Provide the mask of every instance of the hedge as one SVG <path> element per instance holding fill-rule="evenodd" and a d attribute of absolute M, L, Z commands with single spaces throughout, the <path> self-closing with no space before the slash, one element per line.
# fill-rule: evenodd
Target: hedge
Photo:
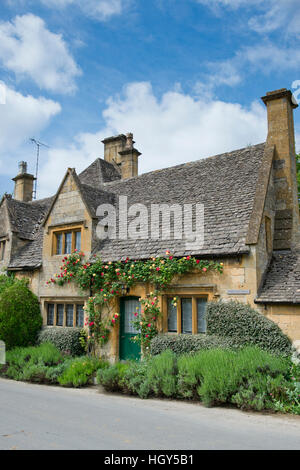
<path fill-rule="evenodd" d="M 229 349 L 236 349 L 237 345 L 229 338 L 224 338 L 216 336 L 209 336 L 204 334 L 192 335 L 183 334 L 175 335 L 171 335 L 159 334 L 151 340 L 150 351 L 151 355 L 157 355 L 168 349 L 178 355 L 216 348 Z"/>
<path fill-rule="evenodd" d="M 79 356 L 85 354 L 85 352 L 80 342 L 81 329 L 74 327 L 44 327 L 41 331 L 38 337 L 38 345 L 46 342 L 50 342 L 56 346 L 59 350 L 65 353 L 68 353 L 73 356 Z"/>
<path fill-rule="evenodd" d="M 290 340 L 283 332 L 276 323 L 269 319 L 246 304 L 241 303 L 234 301 L 229 302 L 210 302 L 207 304 L 206 311 L 207 335 L 214 335 L 228 338 L 237 345 L 255 345 L 266 350 L 283 354 L 290 355 L 292 351 L 292 345 Z"/>
<path fill-rule="evenodd" d="M 142 361 L 130 361 L 123 363 L 117 363 L 97 372 L 97 382 L 107 391 L 116 391 L 145 398 L 152 397 L 165 397 L 179 399 L 191 399 L 203 402 L 206 406 L 223 405 L 233 405 L 245 410 L 273 410 L 300 414 L 299 388 L 300 380 L 300 367 L 293 364 L 289 358 L 278 355 L 274 355 L 255 346 L 250 346 L 234 351 L 226 349 L 213 349 L 200 351 L 194 354 L 177 355 L 169 350 L 153 357 L 149 356 Z"/>
<path fill-rule="evenodd" d="M 232 301 L 227 303 L 221 302 L 208 302 L 206 309 L 207 334 L 192 335 L 182 334 L 176 335 L 162 334 L 157 336 L 152 339 L 150 347 L 150 352 L 153 356 L 159 354 L 168 349 L 172 350 L 176 354 L 192 353 L 197 351 L 218 348 L 235 350 L 247 345 L 257 346 L 264 350 L 278 354 L 291 355 L 292 351 L 292 345 L 290 340 L 282 331 L 277 324 L 272 321 L 246 304 Z"/>

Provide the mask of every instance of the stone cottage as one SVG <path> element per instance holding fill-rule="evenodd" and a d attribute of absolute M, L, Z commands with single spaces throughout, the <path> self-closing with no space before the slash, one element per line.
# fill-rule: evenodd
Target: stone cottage
<path fill-rule="evenodd" d="M 0 204 L 0 269 L 15 273 L 19 277 L 29 278 L 31 288 L 40 301 L 44 324 L 50 326 L 84 326 L 84 305 L 90 294 L 81 295 L 72 283 L 64 286 L 46 285 L 46 281 L 59 271 L 62 257 L 77 249 L 83 251 L 88 258 L 98 253 L 104 261 L 111 261 L 128 257 L 132 259 L 147 259 L 153 256 L 164 256 L 167 249 L 176 257 L 192 255 L 200 259 L 214 259 L 223 263 L 224 272 L 190 273 L 175 279 L 167 291 L 159 299 L 163 317 L 161 328 L 163 332 L 194 334 L 205 331 L 204 307 L 208 300 L 238 300 L 249 304 L 277 323 L 294 342 L 300 341 L 300 273 L 299 240 L 300 234 L 293 112 L 297 105 L 290 90 L 280 89 L 266 94 L 262 99 L 267 108 L 268 122 L 268 134 L 266 142 L 227 153 L 144 174 L 138 175 L 138 161 L 141 155 L 134 145 L 132 133 L 104 139 L 104 159 L 98 158 L 79 175 L 73 167 L 67 170 L 55 195 L 46 199 L 32 201 L 34 177 L 27 173 L 26 163 L 22 162 L 15 183 L 14 197 L 5 194 Z M 188 247 L 183 240 L 173 239 L 171 230 L 169 238 L 161 235 L 167 229 L 163 216 L 156 227 L 161 236 L 130 239 L 121 232 L 114 238 L 99 239 L 97 229 L 99 219 L 98 206 L 105 204 L 119 208 L 119 219 L 122 213 L 120 201 L 126 200 L 128 207 L 138 204 L 150 209 L 150 205 L 183 205 L 204 204 L 204 240 L 201 245 Z M 147 284 L 140 284 L 118 297 L 116 307 L 121 313 L 120 325 L 114 329 L 106 349 L 111 358 L 125 358 L 132 354 L 130 337 L 135 333 L 130 321 L 141 297 L 145 297 L 154 287 Z M 175 295 L 179 300 L 176 308 L 170 301 Z"/>

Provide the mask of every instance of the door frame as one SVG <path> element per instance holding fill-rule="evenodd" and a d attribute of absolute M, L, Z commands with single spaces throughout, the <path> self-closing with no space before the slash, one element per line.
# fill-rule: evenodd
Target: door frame
<path fill-rule="evenodd" d="M 119 360 L 127 360 L 125 359 L 121 359 L 122 347 L 121 345 L 122 341 L 122 333 L 124 330 L 124 323 L 125 317 L 124 319 L 125 309 L 125 304 L 126 300 L 137 300 L 141 297 L 137 296 L 132 295 L 128 296 L 120 297 L 119 301 L 120 303 L 120 314 L 119 333 L 119 352 L 118 357 L 119 355 Z M 139 347 L 136 343 L 136 345 L 140 350 L 139 357 L 141 357 L 141 347 Z"/>

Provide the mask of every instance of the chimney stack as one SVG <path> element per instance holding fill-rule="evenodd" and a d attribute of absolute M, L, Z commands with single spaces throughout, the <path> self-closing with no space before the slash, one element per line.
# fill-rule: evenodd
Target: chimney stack
<path fill-rule="evenodd" d="M 27 173 L 27 163 L 23 161 L 19 163 L 19 172 L 17 176 L 12 180 L 15 182 L 14 195 L 14 199 L 24 202 L 28 202 L 32 201 L 33 191 L 33 183 L 36 178 L 32 175 Z"/>
<path fill-rule="evenodd" d="M 141 154 L 138 150 L 134 148 L 133 133 L 128 133 L 125 137 L 124 133 L 117 136 L 104 139 L 102 142 L 104 145 L 104 159 L 109 162 L 118 165 L 121 173 L 122 179 L 125 179 L 139 175 L 138 174 L 138 158 Z"/>
<path fill-rule="evenodd" d="M 281 250 L 296 248 L 300 241 L 299 238 L 300 231 L 297 178 L 294 128 L 293 110 L 298 107 L 295 99 L 289 90 L 284 88 L 267 93 L 262 99 L 267 108 L 268 120 L 268 134 L 267 143 L 275 146 L 275 155 L 273 163 L 275 189 L 276 197 L 275 231 L 274 236 L 274 250 Z"/>

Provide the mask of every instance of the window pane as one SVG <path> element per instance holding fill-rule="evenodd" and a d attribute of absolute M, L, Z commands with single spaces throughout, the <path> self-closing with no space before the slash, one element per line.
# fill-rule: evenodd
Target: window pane
<path fill-rule="evenodd" d="M 47 315 L 47 325 L 52 326 L 53 326 L 54 322 L 54 304 L 48 304 Z"/>
<path fill-rule="evenodd" d="M 62 304 L 58 304 L 57 307 L 57 320 L 56 324 L 59 326 L 63 326 L 64 310 L 64 305 Z"/>
<path fill-rule="evenodd" d="M 81 249 L 81 232 L 75 232 L 75 250 L 76 248 L 79 252 Z"/>
<path fill-rule="evenodd" d="M 205 313 L 206 303 L 206 299 L 197 299 L 197 325 L 198 333 L 205 333 L 206 331 L 206 322 Z"/>
<path fill-rule="evenodd" d="M 172 299 L 168 299 L 168 331 L 171 332 L 177 332 L 177 306 L 174 306 L 172 303 Z"/>
<path fill-rule="evenodd" d="M 65 249 L 64 253 L 66 254 L 70 254 L 72 249 L 72 232 L 67 232 L 69 233 L 65 233 Z"/>
<path fill-rule="evenodd" d="M 192 301 L 191 297 L 186 299 L 182 299 L 181 301 L 181 305 L 182 313 L 181 311 L 182 323 L 182 333 L 185 334 L 191 334 L 192 332 Z"/>
<path fill-rule="evenodd" d="M 56 235 L 57 247 L 56 254 L 62 254 L 62 244 L 63 236 L 62 234 L 58 234 Z"/>
<path fill-rule="evenodd" d="M 71 327 L 73 326 L 73 305 L 67 304 L 66 307 L 66 326 Z"/>
<path fill-rule="evenodd" d="M 76 326 L 81 327 L 83 327 L 84 323 L 84 314 L 83 305 L 77 305 L 76 310 Z"/>
<path fill-rule="evenodd" d="M 139 332 L 133 327 L 132 322 L 135 318 L 134 314 L 137 312 L 140 313 L 141 307 L 140 303 L 138 300 L 132 299 L 126 299 L 125 302 L 124 323 L 124 332 L 126 333 L 135 334 Z"/>

